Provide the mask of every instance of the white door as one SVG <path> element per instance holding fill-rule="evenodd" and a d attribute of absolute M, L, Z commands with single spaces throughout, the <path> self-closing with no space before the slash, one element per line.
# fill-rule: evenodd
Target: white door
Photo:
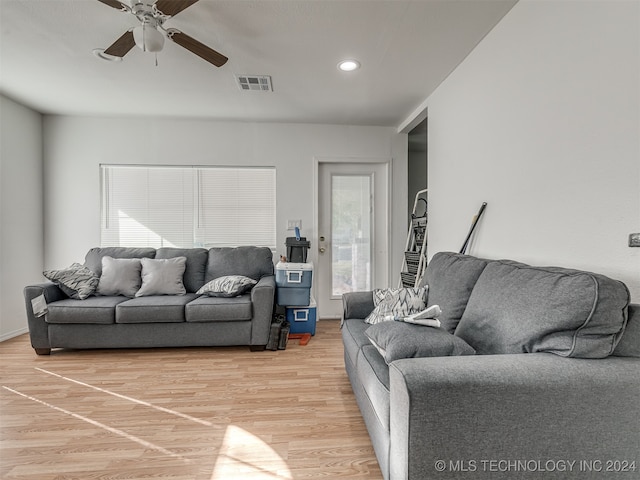
<path fill-rule="evenodd" d="M 354 291 L 364 291 L 387 286 L 389 273 L 388 188 L 388 163 L 343 163 L 321 162 L 318 166 L 318 229 L 316 277 L 317 313 L 319 318 L 340 318 L 342 314 L 342 293 Z"/>

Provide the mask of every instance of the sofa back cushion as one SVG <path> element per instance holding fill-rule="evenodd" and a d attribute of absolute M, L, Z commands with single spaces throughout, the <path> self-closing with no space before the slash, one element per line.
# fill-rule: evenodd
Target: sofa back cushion
<path fill-rule="evenodd" d="M 423 283 L 429 286 L 427 306 L 438 305 L 442 308 L 442 314 L 438 317 L 441 323 L 441 327 L 450 333 L 454 332 L 464 312 L 471 293 L 478 278 L 489 261 L 474 257 L 451 252 L 439 252 L 433 256 L 426 269 Z"/>
<path fill-rule="evenodd" d="M 205 274 L 208 258 L 208 250 L 203 248 L 178 248 L 165 247 L 157 249 L 155 259 L 167 259 L 186 256 L 186 267 L 183 278 L 184 287 L 188 293 L 194 293 L 204 285 Z"/>
<path fill-rule="evenodd" d="M 499 354 L 547 352 L 569 357 L 590 358 L 602 358 L 612 354 L 626 326 L 629 292 L 624 284 L 601 275 L 556 267 L 534 267 L 510 261 L 490 261 L 477 281 L 455 333 L 476 349 L 478 354 Z"/>
<path fill-rule="evenodd" d="M 258 280 L 264 276 L 274 274 L 273 255 L 269 247 L 240 246 L 242 247 L 221 247 L 209 249 L 207 266 L 205 276 L 205 283 L 219 277 L 231 275 L 241 275 Z"/>
<path fill-rule="evenodd" d="M 85 257 L 85 261 L 84 265 L 95 273 L 99 278 L 102 273 L 102 258 L 108 256 L 117 259 L 146 258 L 154 258 L 156 251 L 154 248 L 117 247 L 116 247 L 97 247 L 89 250 Z"/>

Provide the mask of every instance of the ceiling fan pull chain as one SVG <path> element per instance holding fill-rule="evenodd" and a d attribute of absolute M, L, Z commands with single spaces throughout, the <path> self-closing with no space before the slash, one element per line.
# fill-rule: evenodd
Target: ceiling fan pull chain
<path fill-rule="evenodd" d="M 155 56 L 155 66 L 158 67 L 158 55 L 156 51 Z"/>

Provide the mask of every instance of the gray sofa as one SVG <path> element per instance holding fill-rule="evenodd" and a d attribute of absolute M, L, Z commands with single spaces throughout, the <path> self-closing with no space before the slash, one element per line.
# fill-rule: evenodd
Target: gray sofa
<path fill-rule="evenodd" d="M 344 294 L 343 342 L 345 366 L 385 480 L 554 478 L 559 479 L 640 478 L 640 305 L 629 304 L 629 294 L 624 284 L 601 275 L 559 268 L 534 267 L 506 260 L 492 261 L 443 251 L 433 256 L 424 276 L 428 289 L 427 304 L 441 306 L 439 335 L 474 348 L 476 355 L 427 356 L 394 359 L 387 364 L 382 355 L 389 352 L 373 345 L 366 330 L 385 328 L 384 324 L 371 326 L 363 321 L 374 308 L 372 291 Z M 426 332 L 429 327 L 390 322 Z M 412 344 L 413 338 L 395 338 L 390 341 Z"/>
<path fill-rule="evenodd" d="M 91 249 L 86 255 L 84 265 L 101 279 L 104 256 L 116 259 L 175 259 L 185 256 L 183 277 L 184 295 L 152 295 L 129 298 L 121 295 L 92 295 L 83 300 L 70 298 L 56 283 L 48 282 L 25 287 L 24 292 L 31 343 L 37 354 L 49 354 L 52 348 L 70 348 L 75 349 L 173 347 L 247 345 L 253 350 L 263 350 L 267 344 L 273 311 L 276 288 L 272 252 L 267 247 L 205 248 L 178 249 L 174 248 L 137 248 L 110 247 Z M 197 295 L 197 291 L 211 280 L 228 275 L 243 275 L 257 282 L 248 293 L 233 297 Z M 48 313 L 39 316 L 35 313 L 32 300 L 43 295 Z"/>

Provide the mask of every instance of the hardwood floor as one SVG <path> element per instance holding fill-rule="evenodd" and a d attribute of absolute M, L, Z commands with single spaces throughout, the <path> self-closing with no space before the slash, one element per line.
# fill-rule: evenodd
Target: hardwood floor
<path fill-rule="evenodd" d="M 0 478 L 44 480 L 81 479 L 155 479 L 188 480 L 348 478 L 352 479 L 382 479 L 366 429 L 344 370 L 338 321 L 319 320 L 316 334 L 306 347 L 291 339 L 285 351 L 250 352 L 247 347 L 118 350 L 54 350 L 51 356 L 36 356 L 25 335 L 0 343 Z"/>

